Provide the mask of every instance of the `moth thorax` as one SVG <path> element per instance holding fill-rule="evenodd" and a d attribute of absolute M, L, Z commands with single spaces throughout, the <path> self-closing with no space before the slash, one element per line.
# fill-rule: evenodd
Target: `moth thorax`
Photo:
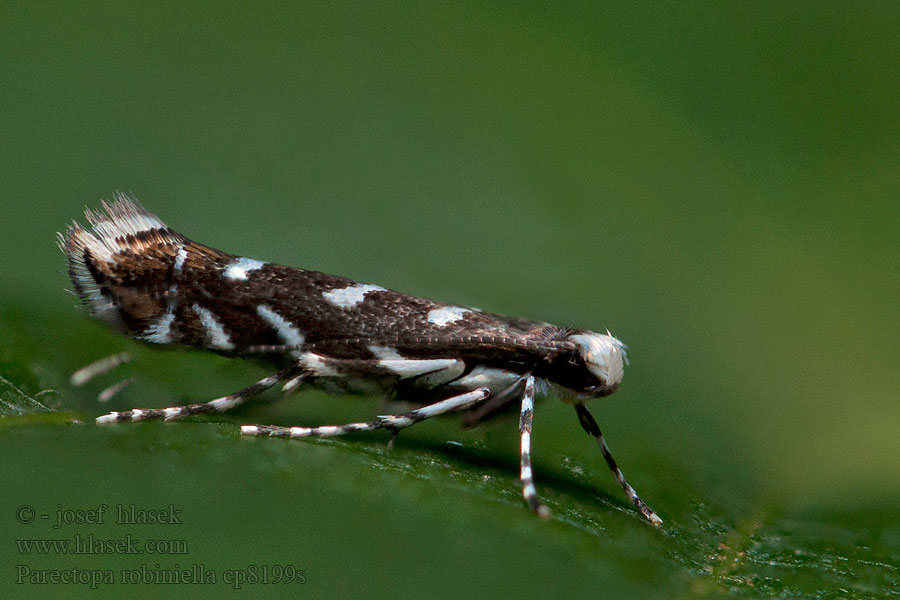
<path fill-rule="evenodd" d="M 627 362 L 626 347 L 621 341 L 609 334 L 605 335 L 589 331 L 585 331 L 569 336 L 568 340 L 573 342 L 579 346 L 580 353 L 590 373 L 600 380 L 602 386 L 607 387 L 617 386 L 623 378 L 624 366 Z"/>

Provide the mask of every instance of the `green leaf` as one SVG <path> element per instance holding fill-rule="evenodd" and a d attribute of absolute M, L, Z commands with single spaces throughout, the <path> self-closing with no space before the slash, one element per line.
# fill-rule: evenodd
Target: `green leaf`
<path fill-rule="evenodd" d="M 51 410 L 39 401 L 32 397 L 26 394 L 0 374 L 0 415 L 11 416 L 20 416 L 24 414 L 35 412 L 47 412 Z"/>
<path fill-rule="evenodd" d="M 145 3 L 99 0 L 92 2 L 5 2 L 0 12 L 0 180 L 3 184 L 0 283 L 0 597 L 206 597 L 415 598 L 771 598 L 852 599 L 900 597 L 900 318 L 899 34 L 897 3 L 599 2 L 265 3 Z M 391 450 L 383 434 L 304 442 L 240 437 L 240 424 L 317 425 L 355 421 L 385 412 L 377 397 L 331 397 L 310 389 L 281 400 L 273 393 L 228 414 L 181 422 L 96 426 L 93 419 L 107 411 L 205 401 L 239 389 L 269 372 L 261 365 L 203 353 L 149 348 L 126 340 L 76 312 L 54 233 L 116 189 L 128 190 L 176 230 L 232 253 L 339 274 L 439 300 L 616 334 L 630 347 L 623 389 L 591 406 L 623 471 L 665 525 L 654 529 L 629 505 L 569 407 L 553 397 L 536 403 L 533 444 L 536 489 L 554 512 L 546 522 L 531 515 L 520 497 L 515 417 L 463 431 L 452 417 L 404 430 Z M 76 540 L 111 541 L 112 552 L 35 554 L 16 545 L 22 540 Z M 68 378 L 76 368 L 127 349 L 136 360 L 75 389 Z M 116 522 L 119 508 L 180 510 L 181 523 L 151 525 Z M 171 542 L 170 551 L 136 554 L 114 550 L 123 539 Z M 306 583 L 262 583 L 262 568 L 303 569 Z M 72 571 L 112 573 L 114 583 L 50 581 Z M 218 577 L 215 584 L 171 580 L 197 566 Z M 131 376 L 136 382 L 106 403 L 97 401 L 101 390 Z M 35 520 L 19 520 L 23 506 L 35 509 Z M 85 521 L 104 506 L 102 524 Z"/>

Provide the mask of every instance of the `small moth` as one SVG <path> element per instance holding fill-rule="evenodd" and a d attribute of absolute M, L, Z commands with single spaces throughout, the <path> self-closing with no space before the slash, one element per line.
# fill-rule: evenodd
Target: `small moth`
<path fill-rule="evenodd" d="M 330 436 L 380 429 L 396 432 L 426 419 L 449 412 L 460 412 L 465 425 L 475 425 L 517 404 L 521 437 L 520 478 L 524 500 L 535 513 L 548 517 L 549 511 L 539 500 L 533 480 L 530 447 L 535 394 L 551 394 L 574 406 L 582 428 L 595 439 L 614 477 L 640 512 L 656 526 L 663 520 L 641 500 L 619 469 L 594 418 L 585 406 L 586 400 L 614 393 L 621 382 L 626 359 L 625 346 L 612 335 L 500 315 L 421 298 L 311 270 L 299 269 L 232 255 L 190 240 L 172 229 L 130 197 L 120 194 L 100 212 L 85 211 L 90 229 L 73 222 L 58 238 L 75 292 L 94 316 L 131 337 L 153 344 L 197 346 L 230 356 L 265 356 L 281 364 L 283 369 L 235 393 L 206 402 L 160 409 L 135 409 L 98 416 L 97 424 L 156 419 L 173 420 L 192 415 L 228 410 L 255 394 L 280 384 L 286 392 L 308 384 L 340 392 L 387 392 L 397 399 L 421 405 L 407 413 L 375 417 L 371 421 L 318 427 L 242 426 L 242 435 L 297 438 Z"/>

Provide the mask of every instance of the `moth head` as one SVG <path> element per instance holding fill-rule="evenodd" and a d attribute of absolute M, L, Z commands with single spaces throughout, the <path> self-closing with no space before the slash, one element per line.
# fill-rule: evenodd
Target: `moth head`
<path fill-rule="evenodd" d="M 597 382 L 593 385 L 589 385 L 578 395 L 589 396 L 606 395 L 615 390 L 622 380 L 624 371 L 624 366 L 628 363 L 625 344 L 611 335 L 609 331 L 604 335 L 589 331 L 579 331 L 567 337 L 567 340 L 575 343 L 588 371 Z"/>

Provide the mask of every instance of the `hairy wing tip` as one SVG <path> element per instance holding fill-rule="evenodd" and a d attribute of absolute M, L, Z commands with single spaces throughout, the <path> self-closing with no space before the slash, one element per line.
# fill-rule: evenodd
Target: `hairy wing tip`
<path fill-rule="evenodd" d="M 119 262 L 123 253 L 135 253 L 139 255 L 149 247 L 170 247 L 183 242 L 183 236 L 171 230 L 157 217 L 145 209 L 132 196 L 116 190 L 111 201 L 101 201 L 99 210 L 84 209 L 88 228 L 74 220 L 62 233 L 57 233 L 56 240 L 58 246 L 66 256 L 69 276 L 78 295 L 94 315 L 109 321 L 117 321 L 117 311 L 113 303 L 104 294 L 106 284 L 111 272 Z"/>

